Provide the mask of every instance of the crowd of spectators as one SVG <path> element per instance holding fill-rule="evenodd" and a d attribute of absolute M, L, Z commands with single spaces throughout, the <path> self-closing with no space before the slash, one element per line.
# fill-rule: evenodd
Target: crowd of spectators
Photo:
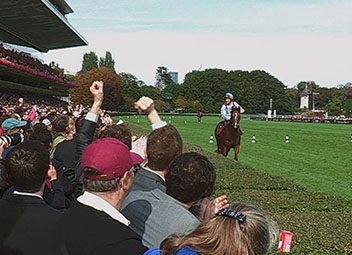
<path fill-rule="evenodd" d="M 2 108 L 0 152 L 0 254 L 68 254 L 72 255 L 97 254 L 178 254 L 198 254 L 209 255 L 226 254 L 243 255 L 267 254 L 274 245 L 278 235 L 278 227 L 274 220 L 262 210 L 243 203 L 230 203 L 225 195 L 213 197 L 217 171 L 207 157 L 196 152 L 183 152 L 183 140 L 175 127 L 161 120 L 154 106 L 153 100 L 147 97 L 140 98 L 135 104 L 136 110 L 146 115 L 152 130 L 148 137 L 133 138 L 127 123 L 113 123 L 109 115 L 101 110 L 103 98 L 103 82 L 94 82 L 90 88 L 94 102 L 89 108 L 81 106 L 72 107 L 54 100 L 45 102 L 38 98 L 19 97 L 6 95 L 0 97 Z"/>
<path fill-rule="evenodd" d="M 43 63 L 39 60 L 26 53 L 5 47 L 3 43 L 0 43 L 0 64 L 17 70 L 23 72 L 27 73 L 63 84 L 68 86 L 72 86 L 73 84 L 65 80 L 60 76 L 58 71 L 53 69 L 49 66 Z"/>

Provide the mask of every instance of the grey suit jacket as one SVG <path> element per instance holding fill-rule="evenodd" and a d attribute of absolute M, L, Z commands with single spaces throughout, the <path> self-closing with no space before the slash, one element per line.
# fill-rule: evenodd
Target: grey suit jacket
<path fill-rule="evenodd" d="M 121 211 L 131 222 L 130 226 L 137 234 L 141 236 L 143 244 L 148 247 L 159 247 L 160 243 L 167 237 L 172 234 L 185 234 L 191 232 L 199 223 L 198 219 L 191 213 L 179 202 L 159 189 L 155 189 L 150 191 L 133 190 L 127 198 L 126 205 Z"/>
<path fill-rule="evenodd" d="M 149 171 L 142 167 L 134 178 L 134 182 L 132 188 L 132 190 L 148 191 L 150 191 L 157 188 L 163 191 L 164 192 L 166 192 L 166 189 L 165 182 L 160 176 L 153 172 Z"/>

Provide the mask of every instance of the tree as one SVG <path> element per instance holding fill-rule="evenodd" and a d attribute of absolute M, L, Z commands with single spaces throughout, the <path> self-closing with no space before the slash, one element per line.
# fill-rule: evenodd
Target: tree
<path fill-rule="evenodd" d="M 194 101 L 193 101 L 189 103 L 187 108 L 186 111 L 189 112 L 198 112 L 200 109 L 200 111 L 204 111 L 204 106 L 199 102 L 201 101 L 196 100 Z"/>
<path fill-rule="evenodd" d="M 105 67 L 114 69 L 114 67 L 115 61 L 113 60 L 111 52 L 107 51 L 106 50 L 105 58 L 100 58 L 99 67 Z"/>
<path fill-rule="evenodd" d="M 154 103 L 155 103 L 155 107 L 158 112 L 170 112 L 172 109 L 171 105 L 169 103 L 162 100 L 155 100 Z"/>
<path fill-rule="evenodd" d="M 84 53 L 82 64 L 82 68 L 81 71 L 89 71 L 93 69 L 98 68 L 98 57 L 95 52 Z"/>
<path fill-rule="evenodd" d="M 61 68 L 58 63 L 54 62 L 56 61 L 52 61 L 49 63 L 49 67 L 54 70 L 54 71 L 59 77 L 64 78 L 64 68 Z"/>
<path fill-rule="evenodd" d="M 81 73 L 76 77 L 76 81 L 77 87 L 71 90 L 71 100 L 76 104 L 91 105 L 92 101 L 91 95 L 89 89 L 93 81 L 104 81 L 104 98 L 102 106 L 102 109 L 109 110 L 116 110 L 121 100 L 121 78 L 113 69 L 105 67 L 100 67 L 102 68 L 93 69 L 89 71 Z"/>
<path fill-rule="evenodd" d="M 313 81 L 302 81 L 297 84 L 297 88 L 300 94 L 307 86 L 307 89 L 312 92 L 316 92 L 316 90 L 320 87 Z"/>
<path fill-rule="evenodd" d="M 173 80 L 172 80 L 167 68 L 163 66 L 159 66 L 156 71 L 156 80 L 155 87 L 156 87 L 161 90 L 162 90 L 167 86 L 171 84 L 174 84 Z"/>
<path fill-rule="evenodd" d="M 140 90 L 139 84 L 142 82 L 137 79 L 137 77 L 132 74 L 128 73 L 120 73 L 121 81 L 121 91 L 122 99 L 120 107 L 121 112 L 122 111 L 131 111 L 134 109 L 133 104 L 136 101 L 142 96 Z"/>
<path fill-rule="evenodd" d="M 251 72 L 245 71 L 228 71 L 220 69 L 209 69 L 202 71 L 193 71 L 185 75 L 184 83 L 180 87 L 181 95 L 189 102 L 197 100 L 203 105 L 206 112 L 218 112 L 224 100 L 224 96 L 226 92 L 231 92 L 234 96 L 236 101 L 245 108 L 246 113 L 265 113 L 269 108 L 269 101 L 271 97 L 274 102 L 274 108 L 278 113 L 283 114 L 293 113 L 294 109 L 294 101 L 288 97 L 286 90 L 286 86 L 275 77 L 262 70 L 256 70 Z"/>
<path fill-rule="evenodd" d="M 184 98 L 186 97 L 180 96 L 176 98 L 175 103 L 176 108 L 179 109 L 185 110 L 187 108 L 189 104 L 187 100 Z"/>

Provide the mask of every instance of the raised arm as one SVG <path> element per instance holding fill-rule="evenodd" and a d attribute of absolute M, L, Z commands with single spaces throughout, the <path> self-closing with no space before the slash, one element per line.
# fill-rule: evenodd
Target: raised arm
<path fill-rule="evenodd" d="M 154 102 L 151 98 L 143 96 L 134 104 L 135 109 L 139 112 L 142 113 L 142 112 L 146 114 L 149 121 L 153 130 L 160 128 L 166 125 L 167 123 L 161 120 L 159 115 L 155 108 L 154 103 Z"/>

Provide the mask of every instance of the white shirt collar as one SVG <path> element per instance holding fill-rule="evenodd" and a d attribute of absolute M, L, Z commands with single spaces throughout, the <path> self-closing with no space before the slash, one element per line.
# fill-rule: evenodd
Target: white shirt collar
<path fill-rule="evenodd" d="M 43 199 L 43 197 L 41 195 L 33 193 L 21 192 L 15 190 L 13 193 L 13 194 L 25 196 L 30 196 L 37 197 L 41 199 Z"/>
<path fill-rule="evenodd" d="M 127 218 L 124 217 L 119 211 L 106 201 L 100 197 L 92 193 L 85 191 L 77 200 L 81 203 L 100 211 L 103 211 L 111 217 L 116 220 L 127 226 L 129 226 L 130 222 Z"/>
<path fill-rule="evenodd" d="M 157 172 L 151 169 L 146 166 L 143 167 L 143 168 L 148 171 L 153 173 L 157 175 L 165 182 L 166 182 L 165 179 L 166 178 Z"/>

